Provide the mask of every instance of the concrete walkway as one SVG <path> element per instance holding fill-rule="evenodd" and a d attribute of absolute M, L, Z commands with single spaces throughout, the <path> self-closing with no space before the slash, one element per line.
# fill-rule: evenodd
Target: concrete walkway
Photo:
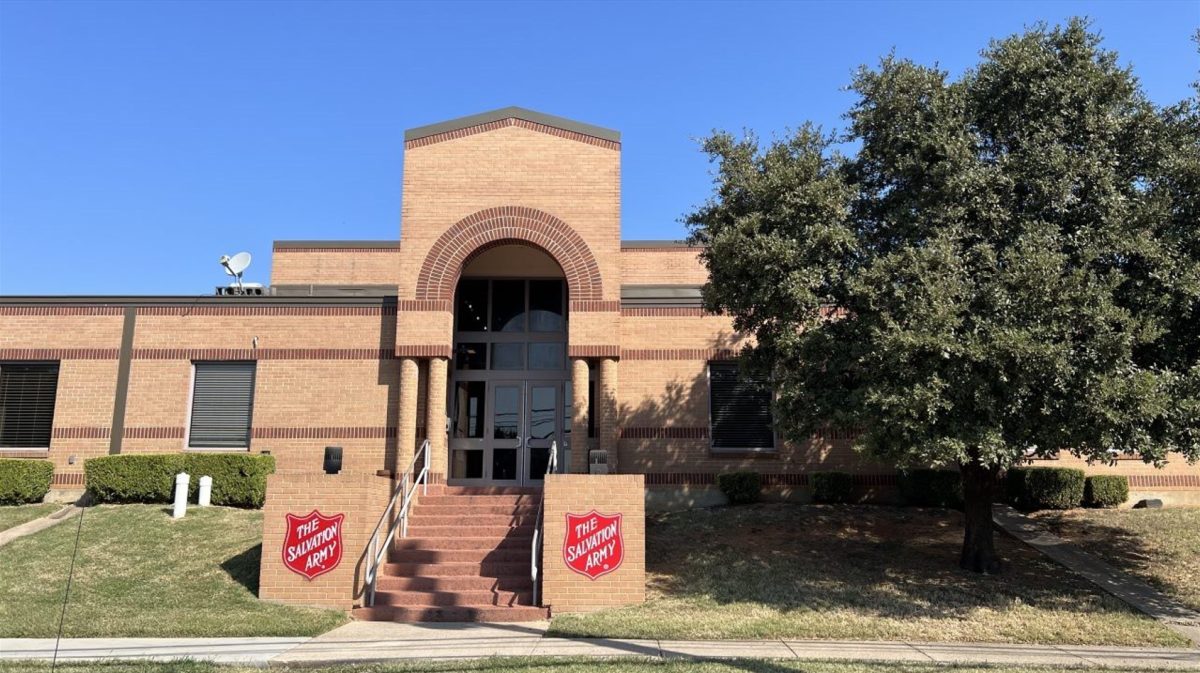
<path fill-rule="evenodd" d="M 54 513 L 35 519 L 0 532 L 0 548 L 12 541 L 35 533 L 67 520 L 73 514 L 78 514 L 79 507 L 72 505 L 66 505 Z"/>
<path fill-rule="evenodd" d="M 1200 670 L 1200 650 L 1088 646 L 1061 646 L 946 643 L 789 640 L 738 641 L 685 641 L 547 638 L 547 622 L 516 624 L 403 624 L 376 622 L 353 622 L 316 638 L 114 639 L 65 639 L 60 647 L 59 661 L 114 659 L 167 660 L 192 659 L 260 666 L 310 666 L 320 664 L 482 658 L 496 656 L 536 657 L 553 656 L 676 658 L 741 658 L 1023 665 L 1059 665 Z M 0 660 L 48 660 L 53 656 L 54 639 L 0 639 Z"/>
<path fill-rule="evenodd" d="M 998 505 L 993 508 L 993 520 L 1000 528 L 1058 563 L 1084 577 L 1100 588 L 1138 610 L 1152 617 L 1164 625 L 1200 646 L 1200 614 L 1165 595 L 1147 583 L 1122 571 L 1083 551 L 1069 542 L 1049 532 L 1043 525 L 1007 506 Z"/>

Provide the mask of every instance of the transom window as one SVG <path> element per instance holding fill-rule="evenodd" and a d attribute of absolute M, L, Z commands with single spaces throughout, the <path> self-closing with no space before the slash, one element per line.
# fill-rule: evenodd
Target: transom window
<path fill-rule="evenodd" d="M 58 363 L 0 363 L 0 448 L 9 449 L 21 448 L 48 449 L 50 445 L 55 407 L 59 367 Z"/>

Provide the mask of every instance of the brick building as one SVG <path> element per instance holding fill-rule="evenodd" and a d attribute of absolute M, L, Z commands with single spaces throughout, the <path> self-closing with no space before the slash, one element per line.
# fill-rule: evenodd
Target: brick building
<path fill-rule="evenodd" d="M 804 495 L 809 473 L 824 470 L 852 471 L 864 493 L 886 497 L 895 482 L 893 471 L 853 453 L 847 436 L 822 435 L 795 446 L 773 437 L 765 396 L 746 387 L 729 362 L 740 341 L 728 318 L 704 313 L 698 291 L 706 276 L 695 249 L 679 242 L 620 239 L 620 138 L 617 132 L 513 107 L 407 131 L 405 145 L 402 234 L 394 241 L 276 241 L 270 283 L 263 296 L 0 297 L 0 392 L 7 401 L 0 425 L 0 456 L 51 459 L 56 488 L 81 487 L 85 458 L 116 453 L 219 450 L 272 453 L 282 474 L 319 472 L 325 446 L 341 446 L 347 473 L 372 475 L 404 469 L 422 439 L 431 442 L 431 482 L 456 486 L 538 487 L 553 442 L 571 472 L 586 472 L 589 462 L 606 464 L 608 472 L 645 475 L 649 506 L 713 501 L 713 475 L 732 469 L 755 469 L 774 493 Z M 1163 471 L 1131 459 L 1090 471 L 1127 474 L 1136 494 L 1185 499 L 1200 491 L 1200 469 L 1173 460 Z"/>

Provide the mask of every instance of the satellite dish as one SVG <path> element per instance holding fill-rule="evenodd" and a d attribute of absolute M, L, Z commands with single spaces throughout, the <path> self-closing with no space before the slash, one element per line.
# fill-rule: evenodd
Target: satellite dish
<path fill-rule="evenodd" d="M 221 257 L 221 262 L 225 269 L 227 274 L 233 276 L 240 276 L 249 266 L 251 262 L 251 255 L 247 252 L 241 252 L 231 257 L 225 256 Z"/>
<path fill-rule="evenodd" d="M 226 274 L 234 277 L 240 293 L 243 288 L 241 279 L 243 273 L 249 266 L 251 262 L 251 255 L 247 252 L 240 252 L 231 257 L 225 254 L 219 259 L 219 263 L 224 267 Z"/>

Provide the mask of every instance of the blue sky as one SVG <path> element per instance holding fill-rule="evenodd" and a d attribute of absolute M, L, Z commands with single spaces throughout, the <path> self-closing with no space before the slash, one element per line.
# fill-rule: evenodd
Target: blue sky
<path fill-rule="evenodd" d="M 257 258 L 246 279 L 267 282 L 272 239 L 395 239 L 399 233 L 404 129 L 513 104 L 620 130 L 623 134 L 623 238 L 679 238 L 685 233 L 678 218 L 709 194 L 709 168 L 695 141 L 715 128 L 756 130 L 764 136 L 810 120 L 835 128 L 853 99 L 843 90 L 853 69 L 890 51 L 957 72 L 972 65 L 989 38 L 1005 36 L 1039 20 L 1058 23 L 1073 15 L 1088 15 L 1125 62 L 1133 65 L 1151 99 L 1166 104 L 1188 96 L 1200 62 L 1189 36 L 1200 24 L 1200 2 L 722 3 L 487 4 L 154 2 L 0 2 L 0 294 L 206 294 L 225 279 L 215 260 L 222 254 L 248 249 Z"/>

